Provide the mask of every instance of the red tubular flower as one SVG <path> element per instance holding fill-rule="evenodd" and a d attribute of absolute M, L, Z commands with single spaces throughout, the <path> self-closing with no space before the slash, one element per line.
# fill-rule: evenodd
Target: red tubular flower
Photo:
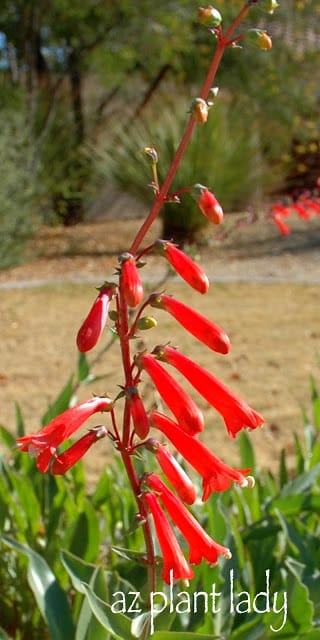
<path fill-rule="evenodd" d="M 125 300 L 130 307 L 136 307 L 141 301 L 143 297 L 143 287 L 134 257 L 129 253 L 125 253 L 120 256 L 119 261 L 121 264 L 121 278 Z"/>
<path fill-rule="evenodd" d="M 150 492 L 146 492 L 143 497 L 152 515 L 157 536 L 163 557 L 162 579 L 168 584 L 170 584 L 170 573 L 172 572 L 173 579 L 180 580 L 188 580 L 193 578 L 194 573 L 188 564 L 184 556 L 168 520 L 161 508 L 155 495 Z"/>
<path fill-rule="evenodd" d="M 254 482 L 252 476 L 244 477 L 249 473 L 249 469 L 241 470 L 231 468 L 218 458 L 200 441 L 184 432 L 180 427 L 164 415 L 156 411 L 152 411 L 149 417 L 152 426 L 156 428 L 166 435 L 170 441 L 186 460 L 199 474 L 203 480 L 203 492 L 202 501 L 206 501 L 209 497 L 212 491 L 219 492 L 227 490 L 233 481 L 243 487 L 252 487 Z"/>
<path fill-rule="evenodd" d="M 296 203 L 292 205 L 292 207 L 302 219 L 304 219 L 309 220 L 311 217 L 311 213 L 303 206 L 300 204 Z"/>
<path fill-rule="evenodd" d="M 178 421 L 182 428 L 192 435 L 203 430 L 204 426 L 204 421 L 202 413 L 195 403 L 187 393 L 175 379 L 149 354 L 141 354 L 137 360 L 137 364 L 140 368 L 145 369 L 152 380 L 160 395 Z"/>
<path fill-rule="evenodd" d="M 151 306 L 166 310 L 171 315 L 190 333 L 204 344 L 214 351 L 223 354 L 227 354 L 230 349 L 230 340 L 224 330 L 196 311 L 169 295 L 165 294 L 155 294 L 149 298 Z"/>
<path fill-rule="evenodd" d="M 51 457 L 56 457 L 56 450 L 59 445 L 70 437 L 74 432 L 80 428 L 85 421 L 95 413 L 101 411 L 107 411 L 111 409 L 113 405 L 110 398 L 102 397 L 94 397 L 67 410 L 52 420 L 37 433 L 28 435 L 17 439 L 17 447 L 22 451 L 26 451 L 31 455 L 37 458 L 37 468 L 45 473 L 48 469 Z"/>
<path fill-rule="evenodd" d="M 115 285 L 111 284 L 100 289 L 100 292 L 93 304 L 89 313 L 82 324 L 77 335 L 77 345 L 80 352 L 86 352 L 92 349 L 97 343 L 102 333 L 106 323 L 110 301 L 114 293 Z"/>
<path fill-rule="evenodd" d="M 145 482 L 148 487 L 157 493 L 163 505 L 174 523 L 178 528 L 183 536 L 189 544 L 189 560 L 190 564 L 200 564 L 202 557 L 214 565 L 217 561 L 220 554 L 229 560 L 232 557 L 229 549 L 217 543 L 210 537 L 184 505 L 179 500 L 167 487 L 156 474 L 152 473 L 146 476 Z"/>
<path fill-rule="evenodd" d="M 275 203 L 272 207 L 271 211 L 276 213 L 279 214 L 284 217 L 288 217 L 290 214 L 290 207 L 277 203 Z"/>
<path fill-rule="evenodd" d="M 137 388 L 133 386 L 133 388 L 128 389 L 126 393 L 129 398 L 130 405 L 130 411 L 133 422 L 135 432 L 140 439 L 144 439 L 148 435 L 150 428 L 148 417 L 142 401 Z"/>
<path fill-rule="evenodd" d="M 166 477 L 174 488 L 182 501 L 191 506 L 195 501 L 197 496 L 195 488 L 192 482 L 181 466 L 167 448 L 159 443 L 157 445 L 155 454 L 162 470 Z"/>
<path fill-rule="evenodd" d="M 62 475 L 64 474 L 81 459 L 91 446 L 98 440 L 106 436 L 107 434 L 107 429 L 102 426 L 97 426 L 92 429 L 75 443 L 60 455 L 54 459 L 54 461 L 50 468 L 51 475 Z"/>
<path fill-rule="evenodd" d="M 310 198 L 302 198 L 301 200 L 302 204 L 305 208 L 310 209 L 318 214 L 320 213 L 320 200 L 318 199 L 311 200 Z"/>
<path fill-rule="evenodd" d="M 186 254 L 175 246 L 173 243 L 161 240 L 158 240 L 155 244 L 155 248 L 161 251 L 175 271 L 193 288 L 203 294 L 207 293 L 209 286 L 209 281 L 205 273 L 198 264 L 197 264 Z"/>
<path fill-rule="evenodd" d="M 214 224 L 220 224 L 223 219 L 223 210 L 220 204 L 212 192 L 211 192 L 204 186 L 199 184 L 195 184 L 193 188 L 195 193 L 196 193 L 198 206 L 207 219 Z"/>
<path fill-rule="evenodd" d="M 225 385 L 210 373 L 182 353 L 169 346 L 159 347 L 158 357 L 176 368 L 207 401 L 211 405 L 223 416 L 230 437 L 234 438 L 241 429 L 246 427 L 252 429 L 254 429 L 264 423 L 264 418 L 260 415 L 239 398 Z"/>
<path fill-rule="evenodd" d="M 271 215 L 278 228 L 282 236 L 288 235 L 291 231 L 290 227 L 284 223 L 280 214 L 279 213 L 275 213 Z"/>

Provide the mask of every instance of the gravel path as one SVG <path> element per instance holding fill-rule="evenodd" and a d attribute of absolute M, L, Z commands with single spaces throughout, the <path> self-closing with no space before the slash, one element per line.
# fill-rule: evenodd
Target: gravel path
<path fill-rule="evenodd" d="M 272 221 L 266 220 L 234 229 L 222 242 L 218 242 L 206 232 L 206 242 L 196 253 L 209 278 L 213 282 L 297 283 L 320 284 L 320 216 L 310 221 L 293 220 L 292 232 L 289 236 L 281 237 Z M 71 228 L 41 229 L 33 244 L 29 259 L 25 264 L 0 272 L 0 289 L 10 289 L 36 287 L 51 283 L 98 284 L 109 278 L 117 264 L 117 256 L 127 249 L 139 224 L 139 220 L 106 220 Z M 166 265 L 165 261 L 150 255 L 143 270 L 143 278 L 151 283 L 160 281 L 166 272 Z M 161 228 L 157 222 L 147 238 L 147 244 L 160 236 Z M 237 218 L 232 215 L 232 221 Z"/>

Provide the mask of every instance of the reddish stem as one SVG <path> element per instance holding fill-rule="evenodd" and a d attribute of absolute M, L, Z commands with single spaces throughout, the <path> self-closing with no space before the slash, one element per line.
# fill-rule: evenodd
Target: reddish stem
<path fill-rule="evenodd" d="M 149 229 L 158 215 L 166 199 L 169 190 L 178 168 L 190 141 L 196 122 L 192 115 L 191 115 L 187 124 L 185 131 L 162 186 L 154 202 L 146 219 L 140 228 L 129 250 L 130 253 L 135 254 Z M 244 18 L 250 7 L 250 3 L 247 2 L 232 23 L 224 36 L 219 35 L 217 46 L 214 54 L 206 77 L 200 93 L 200 98 L 206 99 L 211 88 L 223 54 L 229 43 L 234 32 Z"/>
<path fill-rule="evenodd" d="M 118 444 L 125 468 L 135 496 L 139 512 L 144 521 L 143 529 L 148 560 L 148 571 L 149 593 L 156 590 L 156 577 L 155 556 L 152 535 L 148 519 L 148 514 L 140 496 L 140 485 L 131 457 L 130 444 L 132 447 L 132 438 L 130 432 L 130 407 L 126 398 L 123 416 L 123 428 L 122 439 Z M 147 232 L 159 213 L 167 197 L 171 185 L 191 138 L 196 122 L 191 114 L 180 143 L 162 186 L 159 190 L 156 180 L 157 191 L 155 200 L 146 219 L 138 231 L 129 250 L 132 255 L 136 254 Z M 123 367 L 125 376 L 125 388 L 138 384 L 139 373 L 133 378 L 129 341 L 134 331 L 136 323 L 148 301 L 142 307 L 136 318 L 136 321 L 130 331 L 128 309 L 124 296 L 122 279 L 120 274 L 119 291 L 117 298 L 118 317 L 117 328 L 120 341 Z M 200 94 L 201 99 L 207 100 L 207 98 L 226 47 L 232 42 L 232 35 L 248 11 L 251 4 L 249 0 L 241 10 L 226 32 L 224 37 L 220 28 L 218 35 L 218 43 Z M 146 637 L 147 629 L 143 636 Z"/>

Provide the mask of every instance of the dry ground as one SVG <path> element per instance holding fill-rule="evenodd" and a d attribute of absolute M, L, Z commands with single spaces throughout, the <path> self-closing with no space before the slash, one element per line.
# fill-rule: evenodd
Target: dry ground
<path fill-rule="evenodd" d="M 260 466 L 274 468 L 277 463 L 277 454 L 284 446 L 290 455 L 293 450 L 293 432 L 301 432 L 301 406 L 309 407 L 309 375 L 319 381 L 320 327 L 319 319 L 320 267 L 319 255 L 320 219 L 308 224 L 296 223 L 292 235 L 281 239 L 271 222 L 262 222 L 236 231 L 221 245 L 217 245 L 211 237 L 200 251 L 202 263 L 213 282 L 207 295 L 201 296 L 176 279 L 167 285 L 167 290 L 210 317 L 227 331 L 231 339 L 232 349 L 228 356 L 220 356 L 210 352 L 185 332 L 163 312 L 157 312 L 159 327 L 147 335 L 149 345 L 169 340 L 206 367 L 238 393 L 266 418 L 266 428 L 251 434 Z M 117 254 L 126 249 L 138 224 L 137 220 L 107 221 L 71 229 L 41 229 L 35 245 L 38 249 L 26 265 L 0 273 L 0 320 L 1 340 L 0 383 L 1 423 L 14 429 L 14 400 L 21 405 L 28 431 L 38 429 L 41 416 L 76 366 L 75 334 L 95 295 L 94 285 L 112 276 Z M 237 446 L 226 438 L 224 426 L 215 413 L 199 400 L 207 416 L 206 439 L 212 443 L 217 454 L 234 463 L 238 461 Z M 107 378 L 79 391 L 79 398 L 84 399 L 90 392 L 115 394 L 122 377 L 117 372 L 117 344 L 95 368 L 95 373 L 107 373 Z M 153 282 L 161 279 L 165 271 L 164 262 L 160 266 L 152 256 L 143 272 L 146 279 Z M 102 442 L 86 463 L 93 473 L 104 463 Z M 157 237 L 160 227 L 155 227 L 149 238 Z"/>

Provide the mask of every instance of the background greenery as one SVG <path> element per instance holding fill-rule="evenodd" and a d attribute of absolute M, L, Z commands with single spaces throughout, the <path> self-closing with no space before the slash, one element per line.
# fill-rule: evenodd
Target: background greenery
<path fill-rule="evenodd" d="M 166 0 L 157 6 L 146 0 L 135 4 L 124 0 L 109 2 L 85 0 L 70 3 L 65 0 L 38 1 L 2 0 L 0 11 L 0 148 L 8 165 L 0 185 L 2 230 L 0 244 L 0 267 L 18 259 L 24 234 L 20 224 L 22 199 L 25 212 L 23 217 L 29 233 L 36 218 L 39 222 L 73 224 L 84 219 L 103 186 L 114 183 L 126 190 L 134 189 L 152 199 L 143 172 L 132 166 L 132 150 L 137 141 L 137 129 L 150 135 L 155 146 L 165 147 L 160 169 L 165 173 L 188 105 L 203 79 L 214 44 L 213 36 L 196 21 L 194 2 Z M 318 0 L 285 0 L 272 16 L 266 16 L 257 8 L 252 9 L 247 24 L 266 27 L 273 37 L 273 50 L 268 53 L 237 49 L 227 51 L 217 78 L 221 91 L 217 106 L 210 115 L 210 136 L 215 147 L 207 154 L 193 146 L 178 180 L 182 183 L 191 176 L 195 156 L 197 169 L 217 192 L 226 210 L 257 206 L 257 194 L 261 202 L 275 190 L 289 192 L 314 186 L 319 164 L 319 126 L 317 117 L 319 102 L 316 70 L 319 64 L 319 42 L 314 26 L 319 15 Z M 10 131 L 10 146 L 19 153 L 22 136 L 28 149 L 28 161 L 23 169 L 23 178 L 14 170 L 8 153 L 7 128 L 8 113 L 10 121 L 19 122 Z M 223 14 L 226 25 L 242 3 L 218 0 L 216 4 Z M 185 205 L 186 235 L 199 224 L 194 204 Z M 110 161 L 115 143 L 113 132 L 116 125 L 119 135 L 117 150 L 123 157 L 123 164 L 116 169 Z M 172 219 L 174 233 L 181 223 L 181 212 L 170 206 L 164 225 Z M 12 246 L 12 227 L 21 229 L 16 246 Z M 169 110 L 178 117 L 167 132 Z M 12 192 L 10 185 L 14 181 L 19 187 Z M 220 112 L 220 104 L 227 107 L 223 116 Z M 107 160 L 101 164 L 101 151 Z"/>

